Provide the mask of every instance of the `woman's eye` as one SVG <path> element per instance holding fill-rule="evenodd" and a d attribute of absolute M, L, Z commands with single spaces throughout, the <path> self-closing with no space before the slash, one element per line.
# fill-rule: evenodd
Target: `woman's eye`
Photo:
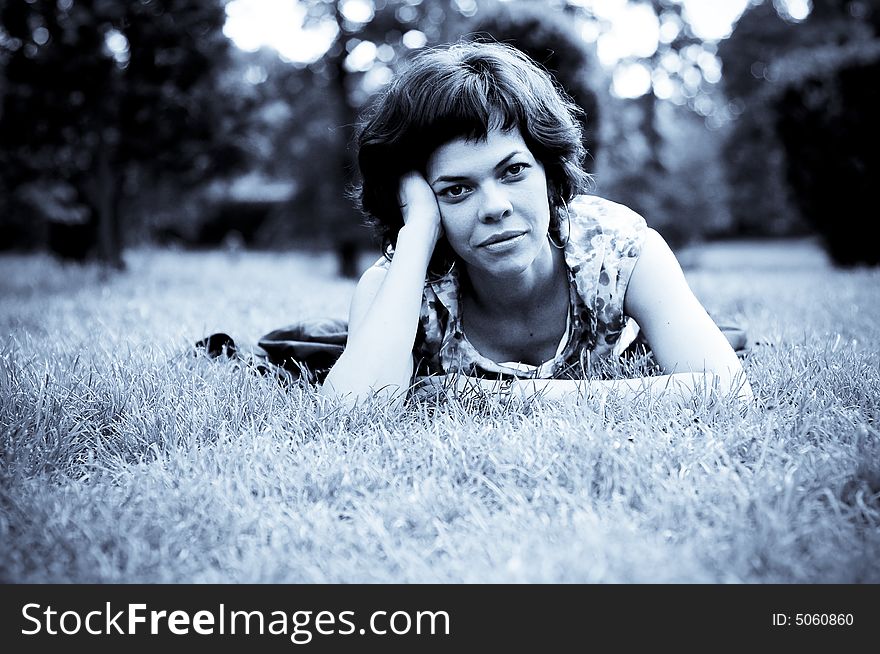
<path fill-rule="evenodd" d="M 441 195 L 454 198 L 463 196 L 466 191 L 466 187 L 462 185 L 455 185 L 445 189 L 441 191 Z"/>
<path fill-rule="evenodd" d="M 517 176 L 524 172 L 528 165 L 521 163 L 517 163 L 509 166 L 506 171 L 509 176 Z"/>

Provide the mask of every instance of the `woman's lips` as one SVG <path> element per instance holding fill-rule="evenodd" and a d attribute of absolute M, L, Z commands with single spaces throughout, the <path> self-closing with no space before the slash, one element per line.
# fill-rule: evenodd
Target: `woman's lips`
<path fill-rule="evenodd" d="M 520 230 L 509 230 L 504 232 L 490 236 L 479 244 L 478 247 L 493 250 L 502 249 L 512 245 L 519 241 L 526 233 Z"/>

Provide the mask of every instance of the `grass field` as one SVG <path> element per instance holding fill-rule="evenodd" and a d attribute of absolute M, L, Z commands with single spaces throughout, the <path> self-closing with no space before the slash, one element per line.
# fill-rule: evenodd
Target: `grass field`
<path fill-rule="evenodd" d="M 712 314 L 745 325 L 754 344 L 745 365 L 759 402 L 744 412 L 725 400 L 681 410 L 669 400 L 609 401 L 607 405 L 535 403 L 504 407 L 485 400 L 415 404 L 399 415 L 374 405 L 358 412 L 321 414 L 314 392 L 246 372 L 235 365 L 187 356 L 188 345 L 210 332 L 226 331 L 243 344 L 298 318 L 345 315 L 354 283 L 334 277 L 334 261 L 325 255 L 130 251 L 126 273 L 104 277 L 98 268 L 61 264 L 42 256 L 0 256 L 0 580 L 8 582 L 566 582 L 847 583 L 880 581 L 880 270 L 834 270 L 808 242 L 784 245 L 711 246 L 681 254 L 692 286 Z"/>

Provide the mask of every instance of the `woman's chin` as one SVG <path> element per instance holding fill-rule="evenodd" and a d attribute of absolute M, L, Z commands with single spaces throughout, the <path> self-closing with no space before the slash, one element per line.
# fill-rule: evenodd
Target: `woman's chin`
<path fill-rule="evenodd" d="M 472 274 L 480 274 L 498 277 L 516 278 L 528 271 L 536 258 L 522 251 L 515 253 L 509 253 L 504 256 L 483 256 L 472 260 L 468 267 Z"/>
<path fill-rule="evenodd" d="M 515 247 L 499 252 L 491 252 L 485 253 L 481 260 L 486 271 L 496 275 L 504 275 L 516 277 L 526 273 L 532 268 L 543 269 L 553 255 L 546 246 L 546 241 L 536 241 L 531 238 L 520 243 Z M 547 263 L 543 260 L 548 257 Z M 552 264 L 546 267 L 552 268 Z"/>

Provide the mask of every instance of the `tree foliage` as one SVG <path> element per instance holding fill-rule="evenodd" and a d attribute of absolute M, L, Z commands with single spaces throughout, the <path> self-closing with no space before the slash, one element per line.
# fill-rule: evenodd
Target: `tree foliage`
<path fill-rule="evenodd" d="M 125 4 L 108 0 L 61 0 L 57 2 L 9 0 L 0 9 L 0 46 L 5 82 L 0 128 L 4 186 L 15 193 L 19 211 L 53 219 L 39 203 L 29 202 L 27 189 L 38 189 L 29 196 L 40 197 L 39 189 L 48 186 L 67 188 L 69 222 L 82 212 L 97 224 L 98 255 L 108 263 L 121 266 L 120 206 L 126 197 L 144 191 L 132 186 L 138 178 L 174 175 L 181 185 L 233 167 L 241 160 L 241 150 L 234 138 L 234 101 L 221 93 L 217 85 L 218 73 L 226 63 L 229 44 L 221 32 L 225 14 L 221 1 L 195 3 L 182 0 L 142 0 Z"/>
<path fill-rule="evenodd" d="M 724 85 L 738 116 L 726 145 L 738 224 L 745 233 L 793 233 L 810 226 L 822 235 L 830 254 L 839 263 L 878 262 L 878 255 L 853 236 L 865 228 L 862 206 L 871 200 L 867 193 L 880 168 L 870 144 L 876 141 L 877 90 L 880 43 L 877 39 L 880 12 L 867 3 L 841 0 L 816 0 L 809 18 L 799 23 L 788 20 L 767 2 L 754 7 L 741 18 L 732 37 L 718 51 L 724 62 Z"/>
<path fill-rule="evenodd" d="M 880 174 L 880 154 L 874 144 L 880 141 L 880 126 L 877 121 L 880 110 L 880 44 L 878 39 L 870 46 L 851 50 L 834 48 L 833 52 L 813 51 L 813 57 L 825 57 L 833 61 L 824 72 L 818 66 L 803 78 L 789 73 L 792 77 L 774 103 L 777 115 L 776 130 L 786 153 L 786 177 L 791 187 L 795 205 L 803 216 L 818 230 L 832 259 L 840 265 L 880 264 L 880 252 L 873 241 L 860 235 L 870 228 L 871 208 L 875 201 L 876 180 Z"/>

